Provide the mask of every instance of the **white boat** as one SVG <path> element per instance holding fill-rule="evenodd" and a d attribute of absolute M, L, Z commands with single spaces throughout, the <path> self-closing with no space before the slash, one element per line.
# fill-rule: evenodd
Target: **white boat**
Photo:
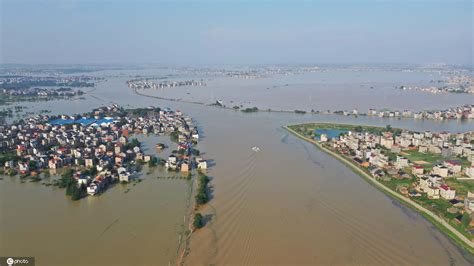
<path fill-rule="evenodd" d="M 259 152 L 260 150 L 260 148 L 256 146 L 252 147 L 252 150 L 256 152 Z"/>

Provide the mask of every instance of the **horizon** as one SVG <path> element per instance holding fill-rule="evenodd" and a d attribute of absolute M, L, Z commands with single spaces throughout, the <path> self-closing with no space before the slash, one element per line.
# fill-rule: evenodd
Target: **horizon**
<path fill-rule="evenodd" d="M 107 64 L 212 65 L 350 64 L 424 64 L 473 65 L 472 1 L 405 1 L 401 2 L 369 0 L 356 3 L 345 1 L 311 3 L 306 1 L 298 1 L 299 6 L 287 1 L 249 3 L 245 1 L 188 1 L 177 3 L 165 1 L 152 2 L 146 1 L 101 1 L 97 2 L 85 1 L 16 1 L 6 0 L 1 2 L 1 46 L 0 63 L 41 65 L 48 64 L 77 64 L 84 65 Z"/>

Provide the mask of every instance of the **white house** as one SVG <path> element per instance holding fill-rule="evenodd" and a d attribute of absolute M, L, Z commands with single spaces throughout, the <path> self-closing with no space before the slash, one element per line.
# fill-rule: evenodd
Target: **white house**
<path fill-rule="evenodd" d="M 321 134 L 320 139 L 321 142 L 327 142 L 328 140 L 328 138 L 326 134 Z"/>
<path fill-rule="evenodd" d="M 199 169 L 203 169 L 203 170 L 207 169 L 207 162 L 204 160 L 203 160 L 199 162 L 197 168 Z"/>
<path fill-rule="evenodd" d="M 461 164 L 459 161 L 449 160 L 448 160 L 443 162 L 443 165 L 447 167 L 449 171 L 453 173 L 454 174 L 460 173 L 461 171 Z"/>
<path fill-rule="evenodd" d="M 448 168 L 445 166 L 441 165 L 437 165 L 433 167 L 433 173 L 442 177 L 447 177 L 448 175 Z"/>
<path fill-rule="evenodd" d="M 119 177 L 119 181 L 122 182 L 129 182 L 130 177 L 130 173 L 126 170 L 127 169 L 123 167 L 119 167 L 117 170 Z"/>
<path fill-rule="evenodd" d="M 424 172 L 424 168 L 422 166 L 418 165 L 414 165 L 412 168 L 412 174 L 417 175 L 422 175 Z"/>
<path fill-rule="evenodd" d="M 440 189 L 438 187 L 430 186 L 426 189 L 425 193 L 426 192 L 428 197 L 434 199 L 439 199 L 440 195 Z"/>
<path fill-rule="evenodd" d="M 408 167 L 409 165 L 409 160 L 406 158 L 401 156 L 397 156 L 395 165 L 397 169 L 401 169 L 405 167 Z"/>
<path fill-rule="evenodd" d="M 455 190 L 454 190 L 447 185 L 445 184 L 439 187 L 440 195 L 443 198 L 449 200 L 451 200 L 455 198 L 455 194 L 456 194 Z"/>

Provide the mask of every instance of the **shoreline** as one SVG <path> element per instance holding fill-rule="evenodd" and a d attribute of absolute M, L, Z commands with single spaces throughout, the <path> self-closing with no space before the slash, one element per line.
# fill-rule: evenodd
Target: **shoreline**
<path fill-rule="evenodd" d="M 474 243 L 461 233 L 454 228 L 447 222 L 435 214 L 414 201 L 399 194 L 373 178 L 352 162 L 333 151 L 323 146 L 316 141 L 301 135 L 292 129 L 287 126 L 283 126 L 284 129 L 296 136 L 314 145 L 321 150 L 337 159 L 347 166 L 351 168 L 351 170 L 366 180 L 382 192 L 406 206 L 416 211 L 433 224 L 443 233 L 449 237 L 455 244 L 472 255 L 474 254 Z"/>

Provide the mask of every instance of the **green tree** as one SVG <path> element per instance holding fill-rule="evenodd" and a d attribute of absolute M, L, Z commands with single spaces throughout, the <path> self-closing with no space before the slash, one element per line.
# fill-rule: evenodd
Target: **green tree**
<path fill-rule="evenodd" d="M 209 198 L 207 194 L 207 186 L 209 182 L 210 181 L 208 176 L 204 175 L 201 174 L 199 178 L 199 186 L 197 190 L 196 199 L 197 204 L 201 205 L 207 203 L 209 200 Z"/>
<path fill-rule="evenodd" d="M 155 167 L 158 163 L 158 158 L 154 156 L 153 155 L 148 163 L 150 168 L 151 167 Z"/>
<path fill-rule="evenodd" d="M 86 188 L 84 184 L 83 184 L 80 186 L 74 185 L 74 188 L 71 197 L 71 199 L 75 201 L 81 199 L 84 195 L 84 191 L 85 193 Z"/>
<path fill-rule="evenodd" d="M 194 216 L 193 226 L 195 229 L 199 229 L 203 227 L 204 225 L 203 217 L 200 213 L 196 213 Z"/>
<path fill-rule="evenodd" d="M 199 192 L 196 196 L 196 200 L 197 204 L 201 205 L 204 204 L 208 202 L 208 197 L 206 193 L 207 192 Z"/>
<path fill-rule="evenodd" d="M 75 182 L 67 181 L 66 195 L 69 196 L 73 195 L 73 194 L 75 190 L 76 185 L 73 183 Z"/>
<path fill-rule="evenodd" d="M 471 221 L 471 217 L 470 214 L 468 214 L 467 212 L 463 214 L 461 221 L 462 226 L 466 228 L 468 227 Z"/>
<path fill-rule="evenodd" d="M 179 136 L 179 132 L 177 131 L 175 131 L 171 133 L 170 136 L 171 141 L 176 142 L 178 142 Z"/>
<path fill-rule="evenodd" d="M 140 143 L 138 140 L 139 139 L 133 138 L 130 142 L 131 147 L 133 148 L 138 146 L 139 148 L 141 144 Z"/>
<path fill-rule="evenodd" d="M 37 167 L 37 161 L 29 161 L 28 165 L 29 163 L 29 168 L 32 169 L 36 169 Z"/>

